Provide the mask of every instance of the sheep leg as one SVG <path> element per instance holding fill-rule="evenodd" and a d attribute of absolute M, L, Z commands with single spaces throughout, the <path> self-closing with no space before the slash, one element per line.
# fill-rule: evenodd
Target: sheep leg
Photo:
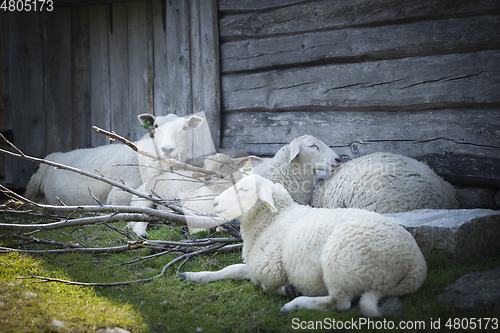
<path fill-rule="evenodd" d="M 350 300 L 346 299 L 341 301 L 331 295 L 326 296 L 316 296 L 318 297 L 302 296 L 298 297 L 291 301 L 285 304 L 281 309 L 279 313 L 280 316 L 288 314 L 301 309 L 316 310 L 328 310 L 334 308 L 341 311 L 350 309 L 351 305 Z"/>
<path fill-rule="evenodd" d="M 144 238 L 148 238 L 147 230 L 148 222 L 129 222 L 128 225 L 133 231 L 137 235 Z M 130 205 L 134 207 L 141 207 L 154 208 L 154 204 L 146 199 L 135 196 L 131 196 L 131 200 Z M 136 190 L 140 192 L 145 193 L 145 183 L 136 189 Z"/>
<path fill-rule="evenodd" d="M 195 272 L 189 272 L 181 273 L 180 276 L 181 280 L 186 281 L 202 282 L 206 283 L 226 279 L 233 279 L 235 280 L 250 279 L 251 275 L 248 268 L 246 264 L 236 264 L 226 267 L 219 271 L 209 272 L 211 271 Z"/>

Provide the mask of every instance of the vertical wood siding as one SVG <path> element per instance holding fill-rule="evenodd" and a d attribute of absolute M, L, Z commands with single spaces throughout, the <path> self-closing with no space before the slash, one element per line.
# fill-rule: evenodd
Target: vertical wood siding
<path fill-rule="evenodd" d="M 33 13 L 1 13 L 2 26 L 2 50 L 6 129 L 13 129 L 16 145 L 29 155 L 43 157 L 52 152 L 110 144 L 106 137 L 91 130 L 92 124 L 112 131 L 136 141 L 146 133 L 137 122 L 137 115 L 148 112 L 158 116 L 173 113 L 183 116 L 205 110 L 211 133 L 216 143 L 220 141 L 220 93 L 217 6 L 216 1 L 189 0 L 147 0 L 123 2 L 94 6 L 56 7 L 53 12 Z M 24 187 L 37 165 L 8 157 L 6 164 L 6 178 L 1 182 L 13 187 Z"/>

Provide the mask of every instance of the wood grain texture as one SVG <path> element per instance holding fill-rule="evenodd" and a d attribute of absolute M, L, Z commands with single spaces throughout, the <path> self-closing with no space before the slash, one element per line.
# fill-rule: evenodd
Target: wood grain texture
<path fill-rule="evenodd" d="M 2 13 L 2 30 L 7 32 L 8 37 L 2 39 L 2 54 L 4 70 L 4 88 L 5 127 L 13 131 L 15 144 L 27 154 L 39 157 L 45 155 L 46 151 L 45 139 L 47 134 L 46 127 L 46 120 L 44 110 L 44 99 L 43 86 L 44 82 L 43 65 L 43 48 L 42 35 L 33 32 L 33 27 L 37 28 L 41 25 L 39 12 L 17 12 L 8 14 Z M 4 183 L 9 186 L 16 187 L 21 187 L 25 185 L 36 167 L 36 163 L 31 163 L 23 160 L 6 157 L 6 173 Z"/>
<path fill-rule="evenodd" d="M 190 2 L 177 0 L 167 2 L 167 67 L 168 76 L 167 91 L 168 95 L 167 100 L 167 113 L 174 113 L 180 116 L 184 116 L 192 113 L 191 65 L 190 30 Z"/>
<path fill-rule="evenodd" d="M 500 98 L 500 51 L 493 50 L 472 53 L 410 58 L 349 64 L 339 64 L 269 71 L 255 74 L 226 75 L 222 77 L 223 107 L 226 112 L 249 110 L 315 110 L 322 109 L 391 110 L 412 110 L 442 107 L 451 107 L 472 105 L 498 105 Z"/>
<path fill-rule="evenodd" d="M 129 86 L 129 59 L 128 16 L 127 3 L 118 3 L 112 5 L 112 10 L 110 15 L 112 16 L 111 28 L 107 31 L 109 43 L 110 98 L 111 130 L 130 139 L 131 131 L 131 114 Z"/>
<path fill-rule="evenodd" d="M 91 108 L 90 97 L 91 93 L 90 82 L 90 63 L 89 40 L 89 25 L 88 8 L 71 8 L 71 99 L 72 105 L 72 123 L 71 127 L 72 149 L 85 148 L 91 147 Z"/>
<path fill-rule="evenodd" d="M 61 84 L 64 82 L 71 82 L 71 35 L 70 8 L 56 8 L 51 12 L 41 12 L 43 41 L 44 79 L 44 104 L 47 127 L 46 145 L 47 149 L 46 153 L 57 151 L 67 151 L 72 149 L 71 133 L 72 131 L 72 115 L 71 84 Z"/>
<path fill-rule="evenodd" d="M 192 83 L 193 113 L 204 111 L 210 130 L 213 143 L 217 149 L 220 145 L 221 133 L 221 116 L 220 109 L 221 105 L 220 82 L 220 69 L 219 52 L 217 14 L 217 4 L 216 0 L 207 1 L 205 0 L 196 0 L 191 2 L 191 33 Z"/>
<path fill-rule="evenodd" d="M 226 114 L 223 135 L 223 148 L 246 150 L 250 154 L 265 156 L 272 156 L 283 146 L 295 138 L 305 134 L 310 134 L 323 141 L 346 159 L 352 158 L 380 151 L 397 153 L 432 162 L 440 174 L 455 178 L 465 183 L 482 179 L 482 183 L 492 182 L 499 183 L 500 172 L 495 163 L 500 157 L 500 109 L 479 110 L 473 109 L 439 109 L 421 111 L 403 112 L 311 111 L 279 112 L 239 112 Z M 467 175 L 461 172 L 465 167 L 458 165 L 453 169 L 450 165 L 457 161 L 454 156 L 462 160 L 465 155 L 475 161 L 476 168 L 469 170 Z"/>
<path fill-rule="evenodd" d="M 460 0 L 389 0 L 367 1 L 363 0 L 343 1 L 325 1 L 308 1 L 285 7 L 264 11 L 230 15 L 226 15 L 220 19 L 220 38 L 224 41 L 270 36 L 295 34 L 315 31 L 319 29 L 328 30 L 351 27 L 384 25 L 439 18 L 456 17 L 482 14 L 486 15 L 500 12 L 500 3 L 495 0 L 480 0 L 476 1 Z"/>
<path fill-rule="evenodd" d="M 376 59 L 392 59 L 409 57 L 471 52 L 492 49 L 500 49 L 500 15 L 487 15 L 485 16 L 415 22 L 405 24 L 311 32 L 290 36 L 282 36 L 260 39 L 249 39 L 241 41 L 222 43 L 221 48 L 221 61 L 223 73 L 263 70 L 267 70 L 278 67 L 293 67 L 324 63 L 336 63 L 357 62 Z"/>
<path fill-rule="evenodd" d="M 144 131 L 140 126 L 137 119 L 137 115 L 144 113 L 153 113 L 152 102 L 148 102 L 154 92 L 148 88 L 153 85 L 154 75 L 150 76 L 150 71 L 154 71 L 153 46 L 153 33 L 152 28 L 151 5 L 150 1 L 127 2 L 128 24 L 128 53 L 129 87 L 128 91 L 130 100 L 130 112 L 127 117 L 130 124 L 130 141 L 138 140 L 144 135 Z"/>
<path fill-rule="evenodd" d="M 109 24 L 108 19 L 109 19 L 108 6 L 91 6 L 89 9 L 90 61 L 91 106 L 91 120 L 92 126 L 97 126 L 104 129 L 111 129 L 110 98 L 109 56 L 108 39 Z M 109 144 L 109 139 L 102 135 L 95 132 L 91 134 L 92 147 Z"/>

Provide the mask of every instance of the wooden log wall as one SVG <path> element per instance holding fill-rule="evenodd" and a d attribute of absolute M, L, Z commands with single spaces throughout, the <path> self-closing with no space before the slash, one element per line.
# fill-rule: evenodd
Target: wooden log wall
<path fill-rule="evenodd" d="M 216 147 L 220 139 L 220 94 L 217 4 L 215 0 L 183 0 L 105 1 L 106 5 L 89 5 L 103 2 L 90 1 L 58 0 L 53 12 L 1 13 L 2 47 L 6 128 L 13 131 L 17 146 L 27 154 L 42 157 L 52 152 L 109 144 L 108 138 L 91 130 L 92 124 L 110 130 L 135 141 L 147 132 L 139 126 L 136 115 L 149 112 L 158 116 L 173 113 L 183 116 L 204 110 Z M 15 188 L 25 187 L 36 165 L 24 161 L 8 158 L 5 178 L 2 183 Z"/>
<path fill-rule="evenodd" d="M 500 187 L 500 33 L 500 2 L 493 0 L 404 0 L 306 1 L 290 0 L 258 1 L 219 0 L 219 27 L 220 31 L 223 126 L 223 148 L 245 149 L 251 154 L 272 155 L 284 144 L 303 134 L 311 134 L 322 140 L 347 159 L 378 151 L 387 151 L 407 155 L 426 162 L 440 174 L 457 183 Z"/>

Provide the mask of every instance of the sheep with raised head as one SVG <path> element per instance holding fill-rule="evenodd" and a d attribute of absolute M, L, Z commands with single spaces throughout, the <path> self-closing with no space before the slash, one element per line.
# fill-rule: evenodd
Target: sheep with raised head
<path fill-rule="evenodd" d="M 354 159 L 343 164 L 319 184 L 315 190 L 311 204 L 315 207 L 334 208 L 360 208 L 381 213 L 397 213 L 420 209 L 456 209 L 460 207 L 453 186 L 441 178 L 427 165 L 414 159 L 405 156 L 389 153 L 375 153 Z"/>
<path fill-rule="evenodd" d="M 354 298 L 361 296 L 359 306 L 362 314 L 366 316 L 381 316 L 377 303 L 380 298 L 388 296 L 400 296 L 412 293 L 420 288 L 426 277 L 426 262 L 417 244 L 410 233 L 387 217 L 374 212 L 358 209 L 334 209 L 314 208 L 297 204 L 281 184 L 276 184 L 257 175 L 244 177 L 234 186 L 225 191 L 214 200 L 214 209 L 220 217 L 228 218 L 241 217 L 241 233 L 243 240 L 243 254 L 244 264 L 236 264 L 214 272 L 187 272 L 181 274 L 181 279 L 188 281 L 209 282 L 224 279 L 247 279 L 269 291 L 286 295 L 287 286 L 291 286 L 300 296 L 285 304 L 279 313 L 287 313 L 301 309 L 323 309 L 348 310 Z"/>
<path fill-rule="evenodd" d="M 96 203 L 94 199 L 89 192 L 102 203 L 125 205 L 130 205 L 131 195 L 106 183 L 66 170 L 60 170 L 42 163 L 39 168 L 32 176 L 27 186 L 25 197 L 34 200 L 39 200 L 44 198 L 47 203 L 54 205 L 62 203 L 69 205 L 91 205 Z M 124 144 L 113 144 L 91 148 L 79 149 L 64 153 L 53 153 L 47 156 L 47 160 L 74 167 L 92 173 L 97 173 L 105 177 L 118 182 L 122 182 L 127 186 L 135 189 L 145 182 L 148 177 L 152 177 L 156 169 L 152 169 L 153 160 L 138 154 Z M 143 124 L 149 124 L 155 131 L 154 139 L 150 139 L 149 136 L 135 143 L 138 147 L 147 152 L 155 154 L 155 146 L 164 156 L 182 161 L 186 158 L 187 149 L 187 130 L 198 127 L 204 119 L 198 116 L 180 117 L 173 114 L 157 117 L 147 114 L 138 115 L 139 121 Z"/>

